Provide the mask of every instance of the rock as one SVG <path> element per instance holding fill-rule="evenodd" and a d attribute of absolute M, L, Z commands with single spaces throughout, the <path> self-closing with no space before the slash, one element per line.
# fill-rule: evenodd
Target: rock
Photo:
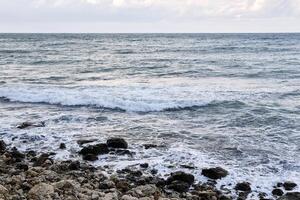
<path fill-rule="evenodd" d="M 121 200 L 138 200 L 138 198 L 130 196 L 131 195 L 123 195 L 121 198 Z"/>
<path fill-rule="evenodd" d="M 215 167 L 217 168 L 207 168 L 202 170 L 202 175 L 203 175 L 209 178 L 214 179 L 220 179 L 226 177 L 228 175 L 228 171 L 227 171 L 224 169 L 220 167 Z"/>
<path fill-rule="evenodd" d="M 167 187 L 169 189 L 171 189 L 175 191 L 180 193 L 187 192 L 189 190 L 190 186 L 191 185 L 186 182 L 180 181 L 174 180 L 176 181 L 172 181 Z"/>
<path fill-rule="evenodd" d="M 134 197 L 139 197 L 137 198 L 145 197 L 156 196 L 160 193 L 158 189 L 155 185 L 152 185 L 148 184 L 150 185 L 145 185 L 139 186 L 130 190 L 128 193 L 129 194 Z"/>
<path fill-rule="evenodd" d="M 242 183 L 237 183 L 235 187 L 235 190 L 247 192 L 251 192 L 251 185 L 250 187 L 251 184 L 247 182 L 240 182 Z"/>
<path fill-rule="evenodd" d="M 106 180 L 104 181 L 99 183 L 99 189 L 110 189 L 115 187 L 115 183 L 112 181 Z"/>
<path fill-rule="evenodd" d="M 119 198 L 118 199 L 118 194 L 115 192 L 111 193 L 104 194 L 106 195 L 100 199 L 102 200 L 118 200 Z"/>
<path fill-rule="evenodd" d="M 27 171 L 29 167 L 28 166 L 27 164 L 23 163 L 18 163 L 16 166 L 16 168 L 22 170 Z"/>
<path fill-rule="evenodd" d="M 174 181 L 180 181 L 188 183 L 190 185 L 194 183 L 194 176 L 191 174 L 190 174 L 180 171 L 172 173 L 171 173 L 170 177 L 167 180 L 167 184 L 170 184 Z"/>
<path fill-rule="evenodd" d="M 94 154 L 87 154 L 83 155 L 83 160 L 90 161 L 94 161 L 98 160 L 98 156 Z"/>
<path fill-rule="evenodd" d="M 143 145 L 145 149 L 155 148 L 159 147 L 157 145 L 153 144 L 145 144 Z"/>
<path fill-rule="evenodd" d="M 109 153 L 109 150 L 107 145 L 103 143 L 99 144 L 93 145 L 89 145 L 89 146 L 83 148 L 79 153 L 79 154 L 86 155 L 90 154 L 97 155 L 105 154 Z"/>
<path fill-rule="evenodd" d="M 272 194 L 275 196 L 282 196 L 284 193 L 281 189 L 277 188 L 275 189 L 273 189 Z"/>
<path fill-rule="evenodd" d="M 129 191 L 131 187 L 129 183 L 125 180 L 117 180 L 115 183 L 116 187 L 119 191 L 123 192 L 123 193 L 128 191 L 128 189 Z"/>
<path fill-rule="evenodd" d="M 72 189 L 77 188 L 76 183 L 72 180 L 61 180 L 61 181 L 54 183 L 53 182 L 53 187 L 56 189 L 65 190 L 63 191 L 68 190 L 74 190 Z"/>
<path fill-rule="evenodd" d="M 278 199 L 279 200 L 299 200 L 300 198 L 300 192 L 289 192 L 287 193 Z"/>
<path fill-rule="evenodd" d="M 140 164 L 140 167 L 143 168 L 148 168 L 149 166 L 149 164 L 147 163 L 144 163 Z"/>
<path fill-rule="evenodd" d="M 19 151 L 18 150 L 16 147 L 13 147 L 11 151 L 10 150 L 9 154 L 15 163 L 16 162 L 20 162 L 25 158 L 25 154 L 24 154 Z"/>
<path fill-rule="evenodd" d="M 87 140 L 83 139 L 82 140 L 78 140 L 77 143 L 78 144 L 81 146 L 81 145 L 94 142 L 98 140 L 96 139 L 85 139 Z"/>
<path fill-rule="evenodd" d="M 80 162 L 78 161 L 73 161 L 68 165 L 68 169 L 71 170 L 79 170 L 80 168 Z"/>
<path fill-rule="evenodd" d="M 45 123 L 43 122 L 34 123 L 32 122 L 24 122 L 22 123 L 16 126 L 18 127 L 16 128 L 23 129 L 30 127 L 45 127 Z"/>
<path fill-rule="evenodd" d="M 285 190 L 288 190 L 289 191 L 294 189 L 297 185 L 296 183 L 289 181 L 287 181 L 283 183 L 283 188 L 284 186 Z"/>
<path fill-rule="evenodd" d="M 47 153 L 42 153 L 36 160 L 33 165 L 34 166 L 42 166 L 46 161 L 47 160 L 48 160 L 50 155 Z"/>
<path fill-rule="evenodd" d="M 232 198 L 224 195 L 221 195 L 219 199 L 220 200 L 232 200 Z"/>
<path fill-rule="evenodd" d="M 107 143 L 106 143 L 108 147 L 113 148 L 120 148 L 127 149 L 128 147 L 128 145 L 126 141 L 122 138 L 111 138 L 107 140 Z"/>
<path fill-rule="evenodd" d="M 9 193 L 7 189 L 7 188 L 0 184 L 0 197 L 2 194 L 5 198 L 6 199 L 8 197 Z"/>
<path fill-rule="evenodd" d="M 2 140 L 0 140 L 0 152 L 1 152 L 5 151 L 7 146 L 5 142 Z"/>
<path fill-rule="evenodd" d="M 65 143 L 61 143 L 59 147 L 61 149 L 66 149 L 66 144 Z"/>
<path fill-rule="evenodd" d="M 51 196 L 54 192 L 54 187 L 51 185 L 44 183 L 40 183 L 31 188 L 30 191 L 28 193 L 28 199 L 31 200 L 42 200 L 40 199 L 47 200 L 52 200 Z"/>

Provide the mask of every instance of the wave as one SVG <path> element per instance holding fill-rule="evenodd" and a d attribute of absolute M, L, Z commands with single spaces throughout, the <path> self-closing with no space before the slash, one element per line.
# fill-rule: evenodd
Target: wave
<path fill-rule="evenodd" d="M 66 106 L 86 106 L 111 109 L 122 111 L 145 112 L 170 111 L 187 110 L 194 110 L 204 106 L 220 105 L 224 104 L 225 107 L 232 104 L 227 102 L 233 101 L 232 105 L 240 106 L 243 99 L 245 99 L 247 95 L 229 91 L 211 91 L 197 90 L 191 86 L 156 87 L 130 86 L 91 86 L 71 87 L 31 85 L 6 85 L 0 87 L 0 97 L 4 100 L 13 102 L 34 103 L 42 103 Z"/>

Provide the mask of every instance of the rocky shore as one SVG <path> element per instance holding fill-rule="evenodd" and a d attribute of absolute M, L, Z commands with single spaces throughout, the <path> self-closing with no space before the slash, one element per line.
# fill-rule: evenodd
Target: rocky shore
<path fill-rule="evenodd" d="M 136 166 L 130 166 L 118 171 L 113 171 L 108 168 L 91 166 L 91 162 L 98 159 L 98 155 L 110 153 L 121 154 L 132 154 L 127 148 L 128 144 L 123 138 L 111 138 L 104 143 L 89 145 L 90 141 L 86 140 L 78 141 L 79 145 L 84 145 L 78 153 L 82 156 L 82 160 L 57 161 L 52 158 L 55 153 L 49 152 L 36 152 L 32 151 L 22 152 L 0 140 L 0 199 L 9 200 L 19 200 L 23 199 L 40 200 L 98 200 L 135 200 L 139 199 L 146 200 L 174 200 L 178 199 L 199 200 L 228 200 L 233 199 L 244 200 L 248 198 L 251 191 L 251 183 L 243 182 L 236 184 L 233 191 L 218 190 L 215 186 L 218 180 L 227 176 L 229 172 L 221 167 L 202 169 L 202 175 L 208 177 L 210 181 L 206 183 L 201 183 L 197 182 L 192 174 L 187 173 L 180 171 L 175 171 L 167 177 L 159 177 L 153 169 L 150 174 L 145 170 L 149 167 L 149 163 L 142 163 Z M 273 197 L 267 198 L 265 194 L 259 194 L 261 200 L 273 199 L 284 200 L 300 200 L 300 193 L 291 191 L 297 186 L 294 182 L 277 183 L 272 192 Z M 144 147 L 147 148 L 156 148 L 152 144 Z M 59 148 L 66 148 L 66 145 L 62 143 Z"/>

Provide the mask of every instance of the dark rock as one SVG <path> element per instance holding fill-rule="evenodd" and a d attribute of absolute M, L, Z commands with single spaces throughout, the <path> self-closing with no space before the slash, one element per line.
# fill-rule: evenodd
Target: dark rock
<path fill-rule="evenodd" d="M 180 167 L 188 169 L 196 169 L 196 167 L 191 165 L 186 165 L 182 164 L 184 165 L 180 165 Z"/>
<path fill-rule="evenodd" d="M 180 193 L 187 192 L 189 190 L 190 186 L 190 184 L 186 182 L 175 180 L 176 181 L 172 181 L 167 187 L 169 189 L 171 189 L 175 191 Z"/>
<path fill-rule="evenodd" d="M 40 155 L 36 160 L 33 165 L 34 166 L 41 166 L 46 162 L 44 161 L 48 160 L 50 155 L 48 153 L 44 153 Z"/>
<path fill-rule="evenodd" d="M 0 152 L 1 152 L 5 151 L 7 146 L 5 142 L 2 140 L 0 140 Z"/>
<path fill-rule="evenodd" d="M 127 149 L 128 147 L 128 145 L 126 141 L 122 138 L 112 138 L 108 139 L 106 144 L 107 144 L 108 147 L 115 148 L 120 148 Z"/>
<path fill-rule="evenodd" d="M 279 187 L 283 187 L 283 183 L 279 182 L 278 182 L 276 186 Z"/>
<path fill-rule="evenodd" d="M 249 192 L 239 192 L 237 200 L 246 200 L 249 194 Z"/>
<path fill-rule="evenodd" d="M 24 154 L 19 151 L 18 150 L 16 147 L 13 147 L 10 153 L 10 155 L 14 160 L 16 162 L 20 162 L 25 158 L 25 154 Z"/>
<path fill-rule="evenodd" d="M 59 147 L 61 149 L 66 149 L 66 144 L 65 143 L 61 143 Z"/>
<path fill-rule="evenodd" d="M 228 175 L 228 171 L 220 167 L 215 167 L 217 168 L 207 168 L 202 170 L 202 175 L 203 175 L 209 178 L 214 179 L 220 179 L 227 176 Z"/>
<path fill-rule="evenodd" d="M 232 198 L 224 195 L 221 195 L 219 199 L 220 200 L 232 200 Z"/>
<path fill-rule="evenodd" d="M 147 149 L 159 147 L 157 145 L 153 144 L 144 144 L 144 148 Z"/>
<path fill-rule="evenodd" d="M 180 171 L 172 173 L 171 172 L 171 176 L 167 178 L 167 184 L 171 184 L 174 181 L 180 181 L 188 183 L 190 185 L 194 183 L 194 176 L 191 174 L 190 174 Z"/>
<path fill-rule="evenodd" d="M 36 156 L 36 152 L 32 150 L 31 150 L 27 152 L 26 155 L 28 157 L 35 157 Z"/>
<path fill-rule="evenodd" d="M 242 183 L 237 183 L 235 187 L 235 190 L 247 192 L 250 192 L 251 190 L 251 184 L 247 182 L 240 182 Z"/>
<path fill-rule="evenodd" d="M 279 200 L 300 200 L 300 192 L 289 192 L 287 193 L 278 199 Z"/>
<path fill-rule="evenodd" d="M 91 161 L 95 161 L 98 160 L 98 156 L 94 154 L 84 154 L 83 156 L 83 160 Z"/>
<path fill-rule="evenodd" d="M 36 123 L 30 122 L 24 122 L 22 123 L 16 126 L 18 127 L 16 128 L 23 129 L 30 127 L 45 127 L 45 123 L 43 122 Z"/>
<path fill-rule="evenodd" d="M 289 191 L 294 189 L 297 185 L 296 183 L 289 181 L 287 181 L 283 183 L 283 188 L 284 186 L 285 190 L 288 190 Z"/>
<path fill-rule="evenodd" d="M 79 170 L 80 168 L 80 162 L 78 161 L 73 161 L 68 165 L 68 169 L 71 170 Z"/>
<path fill-rule="evenodd" d="M 277 188 L 275 189 L 273 189 L 272 194 L 275 196 L 282 196 L 284 193 L 281 189 Z"/>
<path fill-rule="evenodd" d="M 28 166 L 27 164 L 22 163 L 18 163 L 16 166 L 16 168 L 22 170 L 27 171 L 29 167 Z"/>
<path fill-rule="evenodd" d="M 144 163 L 140 164 L 140 167 L 143 168 L 148 168 L 149 166 L 149 164 L 147 163 Z"/>
<path fill-rule="evenodd" d="M 158 172 L 158 170 L 156 169 L 151 169 L 150 172 L 151 174 L 156 175 Z"/>
<path fill-rule="evenodd" d="M 82 139 L 84 140 L 79 140 L 78 139 L 77 144 L 81 145 L 94 142 L 98 140 L 96 139 L 85 139 L 87 140 Z"/>
<path fill-rule="evenodd" d="M 104 181 L 99 183 L 99 189 L 110 189 L 115 187 L 115 186 L 114 182 L 106 180 Z"/>
<path fill-rule="evenodd" d="M 133 153 L 126 149 L 114 149 L 110 152 L 115 154 L 118 155 L 127 155 L 132 156 L 133 154 Z"/>
<path fill-rule="evenodd" d="M 79 153 L 79 154 L 86 155 L 90 154 L 97 155 L 105 154 L 109 153 L 109 150 L 106 144 L 102 143 L 101 144 L 93 145 L 88 146 L 83 148 Z"/>
<path fill-rule="evenodd" d="M 124 193 L 130 190 L 131 188 L 130 184 L 125 180 L 117 180 L 115 183 L 116 187 L 120 192 Z"/>

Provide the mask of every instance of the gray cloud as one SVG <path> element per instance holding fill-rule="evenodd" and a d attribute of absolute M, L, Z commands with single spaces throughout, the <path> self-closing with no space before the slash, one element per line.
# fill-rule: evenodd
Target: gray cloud
<path fill-rule="evenodd" d="M 234 30 L 244 30 L 244 24 L 250 24 L 253 28 L 253 33 L 258 31 L 259 24 L 264 23 L 265 26 L 270 26 L 269 31 L 284 31 L 289 30 L 300 31 L 296 24 L 300 24 L 300 0 L 213 0 L 124 0 L 9 0 L 11 1 L 0 0 L 0 31 L 4 32 L 11 31 L 22 32 L 21 27 L 26 33 L 32 25 L 32 31 L 38 31 L 38 27 L 44 27 L 38 32 L 47 32 L 56 25 L 57 29 L 49 32 L 69 32 L 65 29 L 74 29 L 74 24 L 78 24 L 78 30 L 74 32 L 95 32 L 99 31 L 98 26 L 108 27 L 106 31 L 101 28 L 101 32 L 125 32 L 123 26 L 131 27 L 132 32 L 143 32 L 140 27 L 149 30 L 153 26 L 153 32 L 165 32 L 165 27 L 178 32 L 194 32 L 195 28 L 199 32 L 209 32 L 215 28 L 201 26 L 204 24 L 222 27 L 226 24 Z M 287 24 L 282 27 L 275 27 L 276 22 L 280 22 L 285 20 Z M 226 25 L 223 29 L 227 32 Z M 87 30 L 81 30 L 84 26 Z M 187 31 L 180 31 L 184 28 Z"/>

